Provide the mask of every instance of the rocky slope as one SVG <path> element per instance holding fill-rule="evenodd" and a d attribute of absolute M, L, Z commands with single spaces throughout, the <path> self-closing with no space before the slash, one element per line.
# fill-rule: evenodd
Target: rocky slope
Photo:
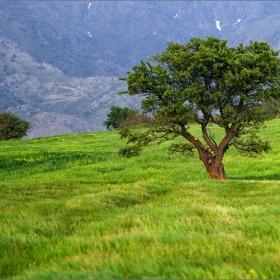
<path fill-rule="evenodd" d="M 123 82 L 119 82 L 117 77 L 96 77 L 78 78 L 74 77 L 70 78 L 66 77 L 63 72 L 47 63 L 39 63 L 34 61 L 30 55 L 22 51 L 18 48 L 17 44 L 6 38 L 0 36 L 0 44 L 1 48 L 0 57 L 0 105 L 1 111 L 5 110 L 21 117 L 31 122 L 31 128 L 28 132 L 28 138 L 33 137 L 78 132 L 100 130 L 104 129 L 103 123 L 111 106 L 117 104 L 121 106 L 126 106 L 139 108 L 139 101 L 134 98 L 116 94 L 120 91 L 124 90 L 126 86 Z"/>
<path fill-rule="evenodd" d="M 48 1 L 25 1 L 11 2 L 0 2 L 0 28 L 7 37 L 22 46 L 36 61 L 48 63 L 64 72 L 68 77 L 111 76 L 118 76 L 122 74 L 146 55 L 151 55 L 163 50 L 166 46 L 166 41 L 171 41 L 184 43 L 194 36 L 203 37 L 210 35 L 228 39 L 231 44 L 235 45 L 241 42 L 247 43 L 249 39 L 269 41 L 274 48 L 280 46 L 280 38 L 278 34 L 280 7 L 280 2 L 258 1 L 91 1 Z"/>

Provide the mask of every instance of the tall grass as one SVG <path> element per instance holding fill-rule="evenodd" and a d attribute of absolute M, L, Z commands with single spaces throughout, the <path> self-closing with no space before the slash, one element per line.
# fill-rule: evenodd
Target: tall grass
<path fill-rule="evenodd" d="M 181 158 L 167 155 L 168 144 L 147 149 L 138 157 L 128 159 L 118 155 L 118 149 L 124 145 L 117 132 L 112 131 L 64 135 L 26 140 L 2 141 L 0 147 L 0 222 L 0 277 L 25 279 L 116 278 L 280 278 L 280 184 L 279 180 L 280 120 L 275 120 L 268 123 L 261 136 L 271 142 L 272 151 L 257 159 L 245 158 L 232 149 L 225 156 L 224 164 L 229 180 L 225 182 L 213 181 L 209 178 L 201 162 L 196 158 Z M 199 128 L 193 127 L 194 132 L 199 136 Z"/>

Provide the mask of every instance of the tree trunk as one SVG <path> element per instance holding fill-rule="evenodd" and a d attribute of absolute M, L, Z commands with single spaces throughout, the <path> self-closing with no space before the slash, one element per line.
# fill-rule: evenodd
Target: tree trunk
<path fill-rule="evenodd" d="M 206 168 L 211 178 L 217 180 L 227 180 L 227 177 L 225 172 L 224 167 L 222 163 L 218 163 L 220 164 L 214 164 L 211 166 L 206 166 Z"/>
<path fill-rule="evenodd" d="M 218 156 L 212 153 L 206 153 L 204 152 L 200 158 L 203 162 L 205 166 L 207 171 L 212 179 L 219 180 L 227 180 L 227 177 L 225 172 L 224 167 L 221 161 L 222 161 L 223 156 Z"/>

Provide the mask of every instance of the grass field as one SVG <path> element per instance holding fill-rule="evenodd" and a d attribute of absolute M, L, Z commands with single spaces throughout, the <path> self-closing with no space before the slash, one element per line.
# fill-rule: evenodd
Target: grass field
<path fill-rule="evenodd" d="M 117 132 L 111 131 L 65 135 L 24 140 L 1 141 L 0 149 L 0 278 L 28 279 L 109 278 L 224 278 L 280 278 L 280 119 L 267 122 L 267 127 L 262 133 L 262 137 L 271 142 L 272 151 L 256 159 L 242 157 L 235 150 L 228 150 L 224 162 L 229 181 L 212 181 L 198 158 L 183 158 L 167 155 L 168 144 L 153 147 L 143 152 L 141 156 L 128 159 L 118 155 L 118 149 L 124 145 Z M 199 137 L 199 130 L 193 126 L 194 131 Z"/>

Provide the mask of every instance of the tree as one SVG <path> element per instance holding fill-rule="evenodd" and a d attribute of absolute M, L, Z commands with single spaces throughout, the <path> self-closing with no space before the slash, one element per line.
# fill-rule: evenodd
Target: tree
<path fill-rule="evenodd" d="M 4 140 L 17 139 L 21 138 L 26 135 L 27 130 L 30 128 L 30 122 L 21 119 L 17 116 L 10 114 L 6 112 L 2 112 L 1 114 L 0 112 L 0 140 Z"/>
<path fill-rule="evenodd" d="M 120 94 L 138 95 L 142 97 L 141 105 L 144 112 L 153 112 L 155 120 L 152 126 L 144 132 L 126 128 L 121 131 L 122 137 L 128 138 L 127 143 L 134 143 L 129 149 L 134 150 L 133 154 L 154 143 L 159 143 L 181 136 L 185 142 L 171 145 L 170 152 L 179 152 L 188 156 L 194 154 L 194 149 L 198 151 L 199 157 L 212 179 L 226 180 L 227 178 L 222 161 L 226 152 L 231 146 L 250 156 L 256 156 L 270 149 L 269 143 L 263 140 L 256 134 L 268 119 L 272 118 L 271 114 L 264 114 L 266 101 L 272 98 L 279 98 L 279 76 L 280 65 L 278 56 L 279 52 L 272 50 L 267 42 L 251 42 L 246 46 L 240 44 L 236 47 L 227 47 L 227 41 L 212 37 L 202 39 L 193 37 L 186 45 L 168 42 L 167 49 L 161 53 L 153 56 L 146 62 L 141 61 L 140 65 L 132 67 L 133 72 L 128 72 L 128 77 L 119 79 L 127 82 L 128 89 Z M 188 124 L 193 120 L 198 123 L 201 129 L 202 138 L 191 133 Z M 214 126 L 222 128 L 223 136 L 220 140 L 215 137 L 213 130 Z"/>
<path fill-rule="evenodd" d="M 116 129 L 117 129 L 121 122 L 125 120 L 125 119 L 134 115 L 138 113 L 138 110 L 125 107 L 123 108 L 119 106 L 112 106 L 108 115 L 106 116 L 108 117 L 106 121 L 102 124 L 106 125 L 107 130 Z"/>

